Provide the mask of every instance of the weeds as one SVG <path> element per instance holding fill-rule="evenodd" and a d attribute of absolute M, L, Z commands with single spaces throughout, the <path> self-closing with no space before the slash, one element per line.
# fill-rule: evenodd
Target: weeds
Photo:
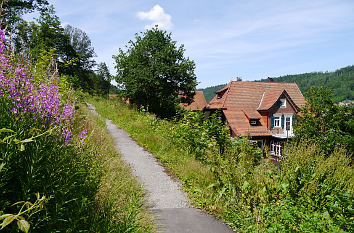
<path fill-rule="evenodd" d="M 121 169 L 106 174 L 109 159 L 115 160 L 111 151 L 104 150 L 102 146 L 108 139 L 108 135 L 100 138 L 94 132 L 98 131 L 103 135 L 103 129 L 98 130 L 98 125 L 105 127 L 102 123 L 96 125 L 93 119 L 82 127 L 82 111 L 75 111 L 75 102 L 74 95 L 64 77 L 59 77 L 56 72 L 41 72 L 47 67 L 46 62 L 33 65 L 20 55 L 13 54 L 5 46 L 3 33 L 0 29 L 0 213 L 2 232 L 9 232 L 29 231 L 36 232 L 148 232 L 152 229 L 149 217 L 144 213 L 143 194 L 132 177 L 128 169 L 122 165 L 116 166 Z M 120 187 L 118 181 L 108 182 L 110 175 L 114 176 L 117 180 L 126 182 L 127 187 Z M 108 199 L 103 198 L 103 187 L 106 187 Z M 39 197 L 51 197 L 45 202 Z M 20 205 L 12 203 L 24 203 Z"/>
<path fill-rule="evenodd" d="M 339 149 L 328 156 L 324 156 L 319 149 L 318 145 L 312 145 L 304 141 L 289 148 L 289 152 L 282 158 L 282 163 L 279 167 L 269 162 L 260 162 L 260 152 L 247 138 L 223 139 L 223 131 L 217 119 L 213 121 L 208 121 L 197 115 L 186 115 L 186 118 L 176 122 L 170 122 L 163 120 L 158 120 L 153 116 L 146 113 L 132 110 L 118 100 L 112 101 L 91 98 L 90 100 L 101 114 L 110 119 L 129 132 L 136 141 L 150 151 L 182 181 L 184 187 L 196 206 L 203 208 L 221 218 L 238 232 L 354 232 L 353 205 L 353 170 L 349 155 Z"/>

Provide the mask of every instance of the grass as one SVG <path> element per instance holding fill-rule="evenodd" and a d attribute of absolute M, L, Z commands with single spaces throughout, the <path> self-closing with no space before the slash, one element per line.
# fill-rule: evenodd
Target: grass
<path fill-rule="evenodd" d="M 153 232 L 153 216 L 147 210 L 144 198 L 145 194 L 138 182 L 132 175 L 131 169 L 121 160 L 121 157 L 114 148 L 114 142 L 105 129 L 106 125 L 104 119 L 91 113 L 85 105 L 81 104 L 79 109 L 80 113 L 78 121 L 82 123 L 82 128 L 88 130 L 87 143 L 96 154 L 96 159 L 101 161 L 103 170 L 101 179 L 95 201 L 95 211 L 94 215 L 95 223 L 92 230 L 94 232 Z"/>
<path fill-rule="evenodd" d="M 188 151 L 182 150 L 168 138 L 169 132 L 168 130 L 172 123 L 164 120 L 158 120 L 153 116 L 147 113 L 140 113 L 131 109 L 125 104 L 118 101 L 111 101 L 100 98 L 90 98 L 88 101 L 96 107 L 96 109 L 102 116 L 111 120 L 129 133 L 136 142 L 145 148 L 153 154 L 166 168 L 168 173 L 176 177 L 181 181 L 185 191 L 187 192 L 193 205 L 199 208 L 204 208 L 211 212 L 217 211 L 211 202 L 212 190 L 209 186 L 216 182 L 212 173 L 209 166 L 198 161 Z"/>
<path fill-rule="evenodd" d="M 350 156 L 340 149 L 327 157 L 323 156 L 318 149 L 318 145 L 312 145 L 306 142 L 290 147 L 288 154 L 284 155 L 281 167 L 265 162 L 260 164 L 256 162 L 257 149 L 252 146 L 247 139 L 234 139 L 222 155 L 213 144 L 215 140 L 204 141 L 212 148 L 201 153 L 209 161 L 201 162 L 188 146 L 178 143 L 172 130 L 178 129 L 186 132 L 179 138 L 184 139 L 196 129 L 181 128 L 181 122 L 177 123 L 157 119 L 153 115 L 133 109 L 118 100 L 109 100 L 91 97 L 87 100 L 95 106 L 98 112 L 118 125 L 129 133 L 137 142 L 155 155 L 171 173 L 180 179 L 194 206 L 204 209 L 218 217 L 235 229 L 240 232 L 353 232 L 354 227 L 353 214 L 353 171 Z M 190 136 L 200 138 L 203 137 L 198 134 Z M 196 149 L 199 145 L 188 145 Z"/>

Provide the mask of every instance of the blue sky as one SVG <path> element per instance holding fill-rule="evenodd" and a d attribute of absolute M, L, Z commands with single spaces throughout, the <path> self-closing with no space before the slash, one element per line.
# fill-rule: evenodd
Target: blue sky
<path fill-rule="evenodd" d="M 204 0 L 154 0 L 103 0 L 99 1 L 87 0 L 48 0 L 53 5 L 63 25 L 68 24 L 83 30 L 89 35 L 96 52 L 98 62 L 106 62 L 113 74 L 115 74 L 113 55 L 135 38 L 135 33 L 141 32 L 155 24 L 172 33 L 172 38 L 186 47 L 185 55 L 196 62 L 196 73 L 200 88 L 226 83 L 240 76 L 244 81 L 248 81 L 289 74 L 317 71 L 333 71 L 339 68 L 354 64 L 354 0 L 233 0 L 218 1 Z"/>

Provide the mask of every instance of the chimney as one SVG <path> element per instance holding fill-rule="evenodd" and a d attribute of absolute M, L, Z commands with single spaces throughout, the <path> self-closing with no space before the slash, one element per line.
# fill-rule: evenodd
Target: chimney
<path fill-rule="evenodd" d="M 235 81 L 239 82 L 242 81 L 242 77 L 237 77 L 237 80 Z"/>
<path fill-rule="evenodd" d="M 268 77 L 268 82 L 274 82 L 274 79 L 272 77 Z"/>

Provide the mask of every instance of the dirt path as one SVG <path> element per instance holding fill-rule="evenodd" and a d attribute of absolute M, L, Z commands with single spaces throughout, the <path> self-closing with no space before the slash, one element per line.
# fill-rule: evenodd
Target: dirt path
<path fill-rule="evenodd" d="M 153 155 L 142 148 L 123 130 L 119 128 L 111 121 L 106 119 L 106 125 L 109 132 L 115 142 L 115 147 L 119 152 L 124 160 L 130 165 L 134 173 L 143 185 L 148 194 L 148 200 L 151 207 L 151 211 L 157 215 L 157 220 L 160 226 L 158 230 L 162 232 L 173 233 L 226 233 L 233 232 L 228 226 L 211 216 L 197 209 L 189 207 L 188 196 L 180 189 L 181 185 L 166 174 L 163 167 L 161 166 Z M 95 111 L 94 105 L 87 104 L 94 113 Z"/>

